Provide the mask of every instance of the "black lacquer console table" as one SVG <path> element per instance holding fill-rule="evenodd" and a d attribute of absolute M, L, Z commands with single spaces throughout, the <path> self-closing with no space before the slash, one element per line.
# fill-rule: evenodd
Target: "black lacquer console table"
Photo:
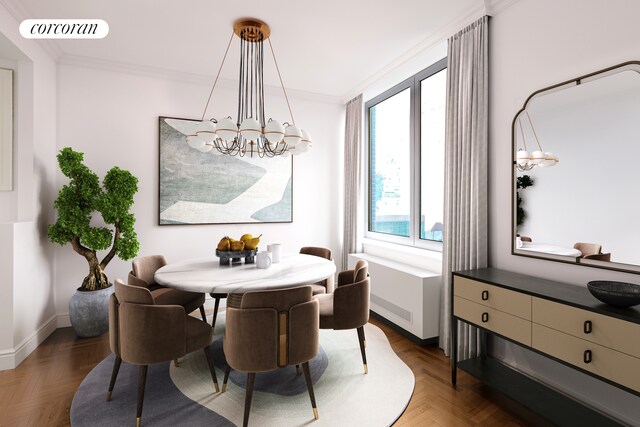
<path fill-rule="evenodd" d="M 616 421 L 510 368 L 496 359 L 483 355 L 467 360 L 457 361 L 457 324 L 461 321 L 478 326 L 484 333 L 495 335 L 564 364 L 640 397 L 640 310 L 633 308 L 624 309 L 608 306 L 595 299 L 586 288 L 495 269 L 487 268 L 453 272 L 452 311 L 452 384 L 456 383 L 457 368 L 463 370 L 516 401 L 556 425 L 579 426 L 596 426 L 619 425 Z"/>

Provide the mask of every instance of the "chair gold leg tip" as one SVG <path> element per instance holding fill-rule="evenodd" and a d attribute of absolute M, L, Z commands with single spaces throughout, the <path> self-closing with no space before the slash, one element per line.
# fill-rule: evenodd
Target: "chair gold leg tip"
<path fill-rule="evenodd" d="M 313 408 L 314 418 L 316 420 L 320 419 L 319 418 L 318 412 L 317 408 Z"/>
<path fill-rule="evenodd" d="M 141 425 L 141 419 L 142 418 L 138 417 L 136 419 L 136 427 L 140 427 Z"/>
<path fill-rule="evenodd" d="M 217 394 L 220 391 L 218 383 L 214 383 L 215 387 L 215 390 Z M 224 391 L 224 385 L 223 387 L 223 393 Z"/>
<path fill-rule="evenodd" d="M 365 363 L 364 365 L 364 368 L 365 374 L 368 374 L 368 367 Z"/>
<path fill-rule="evenodd" d="M 363 340 L 363 345 L 366 349 L 366 344 L 367 346 L 366 341 L 366 340 Z"/>
<path fill-rule="evenodd" d="M 108 402 L 112 400 L 112 392 L 108 392 L 106 401 Z"/>
<path fill-rule="evenodd" d="M 223 384 L 222 388 L 222 392 L 223 394 L 226 390 L 227 386 L 226 382 L 225 384 Z"/>

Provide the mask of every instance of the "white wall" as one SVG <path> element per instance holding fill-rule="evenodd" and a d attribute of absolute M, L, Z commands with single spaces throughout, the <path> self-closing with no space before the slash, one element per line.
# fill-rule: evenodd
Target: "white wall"
<path fill-rule="evenodd" d="M 46 225 L 52 218 L 51 210 L 55 165 L 56 113 L 56 64 L 34 40 L 23 39 L 18 32 L 18 23 L 4 6 L 0 5 L 0 32 L 18 50 L 16 77 L 14 84 L 15 93 L 14 142 L 13 165 L 14 191 L 0 194 L 0 221 L 2 225 L 0 252 L 8 257 L 3 262 L 3 271 L 0 277 L 0 310 L 3 314 L 3 321 L 0 325 L 0 369 L 12 368 L 23 360 L 55 327 L 53 286 L 54 256 L 52 248 L 46 241 Z"/>
<path fill-rule="evenodd" d="M 171 261 L 194 257 L 215 257 L 215 246 L 223 235 L 239 236 L 245 233 L 263 234 L 263 243 L 282 242 L 286 251 L 297 252 L 301 246 L 310 245 L 330 247 L 335 259 L 340 259 L 342 234 L 340 230 L 342 194 L 341 187 L 344 123 L 344 106 L 336 102 L 327 102 L 289 95 L 296 123 L 309 131 L 314 142 L 310 152 L 294 159 L 293 202 L 293 224 L 193 225 L 158 226 L 158 116 L 199 118 L 210 90 L 208 85 L 80 66 L 60 65 L 59 70 L 58 149 L 68 146 L 85 153 L 85 163 L 102 178 L 108 169 L 115 165 L 131 171 L 139 180 L 139 191 L 135 197 L 136 232 L 140 241 L 140 255 L 163 254 Z M 69 247 L 57 247 L 56 312 L 60 315 L 68 314 L 68 301 L 86 274 L 87 262 Z M 235 116 L 237 90 L 217 87 L 206 117 Z M 284 98 L 278 95 L 268 95 L 265 100 L 266 115 L 286 121 L 289 117 Z M 114 259 L 105 271 L 111 280 L 125 278 L 131 266 L 130 261 Z M 56 188 L 62 186 L 67 179 L 58 172 Z"/>
<path fill-rule="evenodd" d="M 640 3 L 622 0 L 596 1 L 567 0 L 560 2 L 552 0 L 520 0 L 490 20 L 490 107 L 489 234 L 490 266 L 583 286 L 590 280 L 601 278 L 638 282 L 638 276 L 511 255 L 511 121 L 526 99 L 535 90 L 622 62 L 640 59 L 640 34 L 637 30 L 637 18 L 640 14 Z M 640 409 L 637 397 L 532 354 L 512 345 L 498 346 L 498 354 L 532 375 L 631 423 L 640 419 Z"/>

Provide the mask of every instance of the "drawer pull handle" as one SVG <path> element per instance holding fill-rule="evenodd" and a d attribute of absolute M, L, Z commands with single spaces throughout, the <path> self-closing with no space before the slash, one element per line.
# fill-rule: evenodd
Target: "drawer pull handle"
<path fill-rule="evenodd" d="M 584 322 L 584 329 L 583 329 L 585 334 L 590 334 L 592 331 L 592 322 L 589 320 L 588 320 Z"/>
<path fill-rule="evenodd" d="M 482 315 L 481 319 L 483 323 L 484 323 L 488 322 L 489 318 L 489 314 L 487 312 L 483 312 L 485 313 L 482 313 Z"/>
<path fill-rule="evenodd" d="M 483 301 L 485 301 L 489 299 L 489 294 L 487 290 L 483 290 L 485 291 L 482 291 L 481 297 Z"/>
<path fill-rule="evenodd" d="M 588 364 L 592 362 L 592 354 L 591 350 L 586 350 L 584 351 L 583 360 L 585 364 Z"/>

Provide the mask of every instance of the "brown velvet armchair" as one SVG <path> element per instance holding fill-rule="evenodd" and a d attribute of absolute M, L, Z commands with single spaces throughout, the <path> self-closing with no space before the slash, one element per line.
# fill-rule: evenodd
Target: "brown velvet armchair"
<path fill-rule="evenodd" d="M 315 419 L 318 415 L 308 361 L 317 355 L 318 350 L 319 318 L 318 302 L 312 298 L 312 288 L 308 286 L 287 289 L 250 292 L 243 295 L 239 308 L 226 307 L 226 326 L 223 344 L 224 353 L 228 366 L 225 372 L 222 390 L 224 393 L 231 368 L 239 371 L 248 372 L 246 390 L 244 417 L 243 426 L 248 425 L 254 383 L 256 372 L 268 371 L 294 364 L 302 364 Z"/>
<path fill-rule="evenodd" d="M 599 253 L 597 254 L 592 254 L 583 256 L 582 258 L 586 259 L 590 259 L 610 262 L 611 260 L 611 253 Z"/>
<path fill-rule="evenodd" d="M 338 330 L 357 329 L 365 375 L 368 372 L 368 368 L 365 349 L 366 345 L 364 326 L 369 320 L 370 292 L 370 280 L 368 276 L 368 262 L 359 259 L 353 270 L 346 270 L 339 273 L 337 287 L 332 294 L 318 295 L 314 297 L 320 302 L 320 328 Z"/>
<path fill-rule="evenodd" d="M 327 279 L 311 284 L 313 291 L 313 295 L 324 294 L 329 294 L 333 292 L 334 288 L 334 280 L 333 275 Z M 320 257 L 328 260 L 332 260 L 332 253 L 330 249 L 319 247 L 302 247 L 300 250 L 300 254 L 306 254 Z"/>
<path fill-rule="evenodd" d="M 589 255 L 593 255 L 601 253 L 602 246 L 600 244 L 590 243 L 584 243 L 581 242 L 574 244 L 574 249 L 578 249 L 582 253 L 581 257 L 583 258 Z"/>
<path fill-rule="evenodd" d="M 124 284 L 118 278 L 115 282 L 115 294 L 110 295 L 109 306 L 109 337 L 111 350 L 116 356 L 106 400 L 110 402 L 120 366 L 122 361 L 139 366 L 139 375 L 136 426 L 140 426 L 148 365 L 172 360 L 203 348 L 206 357 L 216 392 L 219 390 L 217 379 L 209 347 L 213 336 L 212 329 L 207 323 L 187 315 L 184 308 L 178 305 L 156 305 L 149 289 Z"/>
<path fill-rule="evenodd" d="M 135 286 L 146 288 L 150 291 L 155 303 L 159 305 L 178 305 L 183 306 L 187 314 L 199 308 L 202 318 L 206 323 L 206 315 L 204 310 L 205 294 L 190 292 L 164 287 L 155 283 L 154 275 L 157 270 L 167 264 L 166 258 L 161 255 L 151 255 L 133 260 L 132 265 L 132 270 L 129 274 L 128 279 L 128 284 Z"/>

